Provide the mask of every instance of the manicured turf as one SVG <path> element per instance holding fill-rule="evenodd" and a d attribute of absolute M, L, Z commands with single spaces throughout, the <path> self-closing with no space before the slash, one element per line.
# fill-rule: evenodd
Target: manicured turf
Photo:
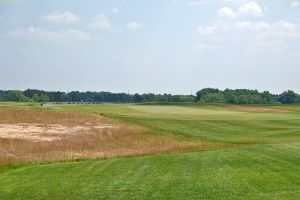
<path fill-rule="evenodd" d="M 86 161 L 21 167 L 17 169 L 10 169 L 0 174 L 1 185 L 0 190 L 0 199 L 127 199 L 295 199 L 299 199 L 300 173 L 299 167 L 300 163 L 300 144 L 279 144 L 275 145 L 260 145 L 249 147 L 243 147 L 221 150 L 198 152 L 124 158 L 119 158 L 96 161 Z"/>
<path fill-rule="evenodd" d="M 290 112 L 271 112 L 255 110 L 242 111 L 225 105 L 198 105 L 194 104 L 184 105 L 125 105 L 101 104 L 99 105 L 46 105 L 41 109 L 49 109 L 86 112 L 107 116 L 148 127 L 151 134 L 178 135 L 188 138 L 236 144 L 236 147 L 216 150 L 199 151 L 141 156 L 80 161 L 45 164 L 29 164 L 13 168 L 6 168 L 0 169 L 0 199 L 300 199 L 300 105 L 284 106 L 271 106 L 272 108 L 290 110 Z M 21 106 L 38 108 L 38 106 L 25 104 Z"/>
<path fill-rule="evenodd" d="M 101 105 L 89 105 L 67 106 L 51 106 L 52 109 L 59 109 L 71 111 L 80 111 L 98 114 L 102 113 L 105 115 L 136 123 L 151 128 L 154 133 L 182 135 L 189 137 L 199 137 L 208 140 L 223 142 L 246 143 L 270 143 L 295 142 L 300 142 L 300 111 L 283 112 L 271 112 L 241 111 L 227 108 L 220 105 L 161 105 L 123 105 L 103 104 Z"/>

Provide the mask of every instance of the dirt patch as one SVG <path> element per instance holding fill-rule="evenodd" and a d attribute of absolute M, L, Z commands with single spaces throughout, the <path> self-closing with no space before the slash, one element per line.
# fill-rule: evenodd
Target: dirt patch
<path fill-rule="evenodd" d="M 119 127 L 105 124 L 98 124 L 75 126 L 68 126 L 57 124 L 46 124 L 24 123 L 18 123 L 16 124 L 0 124 L 0 138 L 15 139 L 23 139 L 35 141 L 49 141 L 60 140 L 68 136 L 78 134 L 83 134 L 88 133 L 92 131 L 100 131 L 103 129 L 113 129 Z"/>
<path fill-rule="evenodd" d="M 241 111 L 245 111 L 262 112 L 271 112 L 282 113 L 291 112 L 290 110 L 284 109 L 273 108 L 264 106 L 255 106 L 239 105 L 227 105 L 223 107 L 228 108 L 235 110 Z"/>

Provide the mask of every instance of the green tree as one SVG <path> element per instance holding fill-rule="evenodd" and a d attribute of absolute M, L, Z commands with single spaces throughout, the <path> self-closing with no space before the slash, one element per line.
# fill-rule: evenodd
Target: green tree
<path fill-rule="evenodd" d="M 280 102 L 284 104 L 290 104 L 296 102 L 297 95 L 296 95 L 294 91 L 290 90 L 286 91 L 279 95 L 278 100 Z"/>
<path fill-rule="evenodd" d="M 201 97 L 201 98 L 200 102 L 205 103 L 223 103 L 225 101 L 224 96 L 222 93 L 211 93 L 207 94 Z"/>
<path fill-rule="evenodd" d="M 299 103 L 300 103 L 300 95 L 298 94 L 297 93 L 296 102 Z"/>
<path fill-rule="evenodd" d="M 36 102 L 40 102 L 40 98 L 38 94 L 34 94 L 32 98 L 33 101 Z"/>
<path fill-rule="evenodd" d="M 30 101 L 30 99 L 24 95 L 22 91 L 16 90 L 11 90 L 13 91 L 9 91 L 8 98 L 9 101 L 23 102 Z"/>
<path fill-rule="evenodd" d="M 42 94 L 41 96 L 40 94 L 40 102 L 49 102 L 49 98 L 46 94 Z"/>
<path fill-rule="evenodd" d="M 139 103 L 143 101 L 143 97 L 140 95 L 136 93 L 136 94 L 133 95 L 133 100 L 135 103 Z"/>
<path fill-rule="evenodd" d="M 234 104 L 239 102 L 238 100 L 238 96 L 237 96 L 235 91 L 233 90 L 227 89 L 223 91 L 224 95 L 224 98 L 226 103 L 232 103 Z"/>
<path fill-rule="evenodd" d="M 208 94 L 214 93 L 218 93 L 222 92 L 218 89 L 210 88 L 205 88 L 201 90 L 196 93 L 196 101 L 201 101 L 201 98 Z"/>

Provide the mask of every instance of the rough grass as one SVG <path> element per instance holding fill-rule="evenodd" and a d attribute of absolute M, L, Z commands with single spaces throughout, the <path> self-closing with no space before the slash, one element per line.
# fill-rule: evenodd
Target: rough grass
<path fill-rule="evenodd" d="M 188 153 L 181 153 L 162 155 L 121 158 L 63 163 L 56 163 L 44 165 L 26 166 L 19 168 L 6 170 L 0 174 L 0 199 L 127 199 L 279 199 L 300 199 L 300 167 L 299 144 L 279 144 L 277 145 L 259 145 L 247 147 Z"/>

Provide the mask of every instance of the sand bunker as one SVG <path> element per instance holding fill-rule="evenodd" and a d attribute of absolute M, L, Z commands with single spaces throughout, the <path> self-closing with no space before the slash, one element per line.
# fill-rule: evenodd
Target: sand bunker
<path fill-rule="evenodd" d="M 50 141 L 59 140 L 67 136 L 71 135 L 89 133 L 89 130 L 93 130 L 112 129 L 117 128 L 113 126 L 108 124 L 97 124 L 85 126 L 66 126 L 58 124 L 49 124 L 23 123 L 13 124 L 7 123 L 3 123 L 5 124 L 0 124 L 0 138 L 17 139 L 24 139 L 38 141 Z"/>

